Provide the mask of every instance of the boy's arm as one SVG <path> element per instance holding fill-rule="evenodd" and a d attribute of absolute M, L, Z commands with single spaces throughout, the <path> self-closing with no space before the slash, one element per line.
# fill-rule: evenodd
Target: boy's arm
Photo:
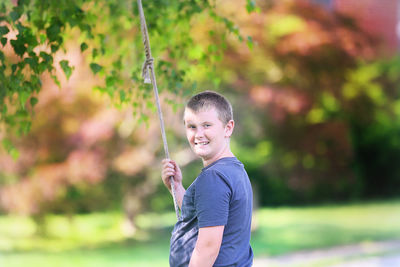
<path fill-rule="evenodd" d="M 186 191 L 182 184 L 182 174 L 180 169 L 176 162 L 170 159 L 164 159 L 162 162 L 162 179 L 165 185 L 172 194 L 171 186 L 170 177 L 173 177 L 174 181 L 175 196 L 179 207 L 180 209 L 182 206 L 183 197 Z"/>
<path fill-rule="evenodd" d="M 224 229 L 224 225 L 220 226 L 207 227 L 199 228 L 199 232 L 197 241 L 190 260 L 189 267 L 212 267 L 219 253 L 220 248 L 222 240 Z"/>

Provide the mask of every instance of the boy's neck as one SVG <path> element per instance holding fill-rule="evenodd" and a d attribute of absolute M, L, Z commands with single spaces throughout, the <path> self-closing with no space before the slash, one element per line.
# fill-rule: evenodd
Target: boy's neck
<path fill-rule="evenodd" d="M 218 155 L 215 157 L 211 159 L 202 159 L 203 161 L 203 166 L 206 167 L 211 164 L 219 160 L 220 159 L 230 157 L 235 157 L 235 155 L 229 150 L 220 155 Z"/>

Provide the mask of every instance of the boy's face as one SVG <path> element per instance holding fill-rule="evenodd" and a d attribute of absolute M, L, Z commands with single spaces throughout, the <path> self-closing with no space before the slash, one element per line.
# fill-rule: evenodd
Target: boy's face
<path fill-rule="evenodd" d="M 232 133 L 234 125 L 233 119 L 225 125 L 224 125 L 218 117 L 218 114 L 215 108 L 209 108 L 195 112 L 189 108 L 186 108 L 184 114 L 184 120 L 187 138 L 190 145 L 195 154 L 202 158 L 205 166 L 223 157 L 230 156 L 232 155 L 229 146 L 229 139 Z"/>

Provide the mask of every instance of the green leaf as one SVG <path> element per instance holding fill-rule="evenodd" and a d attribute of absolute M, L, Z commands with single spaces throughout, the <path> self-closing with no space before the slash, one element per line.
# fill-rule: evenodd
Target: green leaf
<path fill-rule="evenodd" d="M 17 21 L 20 17 L 20 14 L 18 12 L 14 11 L 11 11 L 13 12 L 9 12 L 11 13 L 9 14 L 13 22 Z"/>
<path fill-rule="evenodd" d="M 15 53 L 21 57 L 23 56 L 27 49 L 26 48 L 24 42 L 20 39 L 22 38 L 19 38 L 15 40 L 14 39 L 10 41 L 11 45 L 12 45 L 15 52 Z"/>
<path fill-rule="evenodd" d="M 0 36 L 2 36 L 8 33 L 9 31 L 8 27 L 6 26 L 0 26 Z"/>
<path fill-rule="evenodd" d="M 98 73 L 102 68 L 102 66 L 96 63 L 91 63 L 90 66 L 91 69 L 94 74 Z"/>
<path fill-rule="evenodd" d="M 106 85 L 107 87 L 111 87 L 115 85 L 116 81 L 116 78 L 112 76 L 108 76 L 107 78 L 106 76 Z"/>
<path fill-rule="evenodd" d="M 82 53 L 83 52 L 88 48 L 88 45 L 84 42 L 83 42 L 80 47 Z"/>
<path fill-rule="evenodd" d="M 25 105 L 27 101 L 30 96 L 30 93 L 26 91 L 21 91 L 23 92 L 20 92 L 18 96 L 20 103 L 22 109 L 25 109 Z"/>
<path fill-rule="evenodd" d="M 105 91 L 109 96 L 111 98 L 113 98 L 115 90 L 115 88 L 113 87 L 107 87 L 106 86 Z"/>
<path fill-rule="evenodd" d="M 54 53 L 58 51 L 59 47 L 59 45 L 51 45 L 51 52 Z"/>
<path fill-rule="evenodd" d="M 2 140 L 2 144 L 3 148 L 7 151 L 7 153 L 11 155 L 14 160 L 18 159 L 19 155 L 19 153 L 18 151 L 14 145 L 10 140 L 5 138 L 5 139 Z"/>
<path fill-rule="evenodd" d="M 47 41 L 47 38 L 45 34 L 40 34 L 40 43 L 43 44 Z"/>
<path fill-rule="evenodd" d="M 33 108 L 38 102 L 38 99 L 35 97 L 31 97 L 30 99 L 30 103 Z"/>
<path fill-rule="evenodd" d="M 98 55 L 98 49 L 94 48 L 92 51 L 92 58 L 95 59 Z"/>
<path fill-rule="evenodd" d="M 29 63 L 30 68 L 34 71 L 36 72 L 38 67 L 38 63 L 37 58 L 26 57 L 24 60 L 28 65 Z"/>
<path fill-rule="evenodd" d="M 0 13 L 6 13 L 7 11 L 6 6 L 3 2 L 0 7 Z"/>
<path fill-rule="evenodd" d="M 61 62 L 59 63 L 64 72 L 65 75 L 68 80 L 72 73 L 72 68 L 67 64 L 70 63 L 66 60 L 61 60 L 63 61 L 59 61 Z"/>
<path fill-rule="evenodd" d="M 12 74 L 14 74 L 18 66 L 17 64 L 12 64 L 11 68 L 12 70 Z"/>
<path fill-rule="evenodd" d="M 253 40 L 251 36 L 248 36 L 247 39 L 247 44 L 250 50 L 252 49 L 254 44 Z"/>
<path fill-rule="evenodd" d="M 18 0 L 18 6 L 24 7 L 23 6 L 29 5 L 30 1 L 31 0 Z"/>
<path fill-rule="evenodd" d="M 34 91 L 39 92 L 42 85 L 42 83 L 39 75 L 31 75 L 31 78 L 32 88 Z"/>
<path fill-rule="evenodd" d="M 126 97 L 125 91 L 121 90 L 119 92 L 120 97 L 120 101 L 123 102 L 125 101 Z"/>
<path fill-rule="evenodd" d="M 51 75 L 51 77 L 58 87 L 61 87 L 61 84 L 56 75 Z"/>
<path fill-rule="evenodd" d="M 46 69 L 46 67 L 48 71 L 51 71 L 53 68 L 53 56 L 45 52 L 41 51 L 39 55 L 43 60 L 40 64 L 42 69 L 43 68 Z"/>
<path fill-rule="evenodd" d="M 223 18 L 223 21 L 228 29 L 231 31 L 234 31 L 235 27 L 233 22 L 230 20 L 226 18 Z"/>
<path fill-rule="evenodd" d="M 208 52 L 212 53 L 218 51 L 218 49 L 217 45 L 213 44 L 210 44 L 208 47 Z"/>
<path fill-rule="evenodd" d="M 29 133 L 31 126 L 31 122 L 29 121 L 23 121 L 20 123 L 20 127 L 22 134 L 26 134 Z"/>
<path fill-rule="evenodd" d="M 42 56 L 43 61 L 48 64 L 52 64 L 53 60 L 53 57 L 49 54 L 45 52 L 41 51 L 39 55 L 41 58 Z"/>
<path fill-rule="evenodd" d="M 53 24 L 49 26 L 46 30 L 47 38 L 48 38 L 50 42 L 57 41 L 60 33 L 61 31 L 60 25 L 56 22 L 53 22 Z"/>
<path fill-rule="evenodd" d="M 256 4 L 254 0 L 247 0 L 246 7 L 247 12 L 250 13 L 256 10 Z"/>

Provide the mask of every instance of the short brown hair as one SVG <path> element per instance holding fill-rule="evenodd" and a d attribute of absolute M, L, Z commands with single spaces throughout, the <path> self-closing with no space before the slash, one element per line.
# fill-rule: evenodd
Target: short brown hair
<path fill-rule="evenodd" d="M 186 108 L 189 108 L 195 112 L 197 112 L 205 108 L 209 108 L 214 107 L 218 113 L 218 117 L 220 121 L 226 124 L 233 119 L 233 114 L 232 107 L 229 101 L 225 97 L 220 94 L 213 91 L 205 91 L 191 97 L 187 104 L 186 103 Z"/>

